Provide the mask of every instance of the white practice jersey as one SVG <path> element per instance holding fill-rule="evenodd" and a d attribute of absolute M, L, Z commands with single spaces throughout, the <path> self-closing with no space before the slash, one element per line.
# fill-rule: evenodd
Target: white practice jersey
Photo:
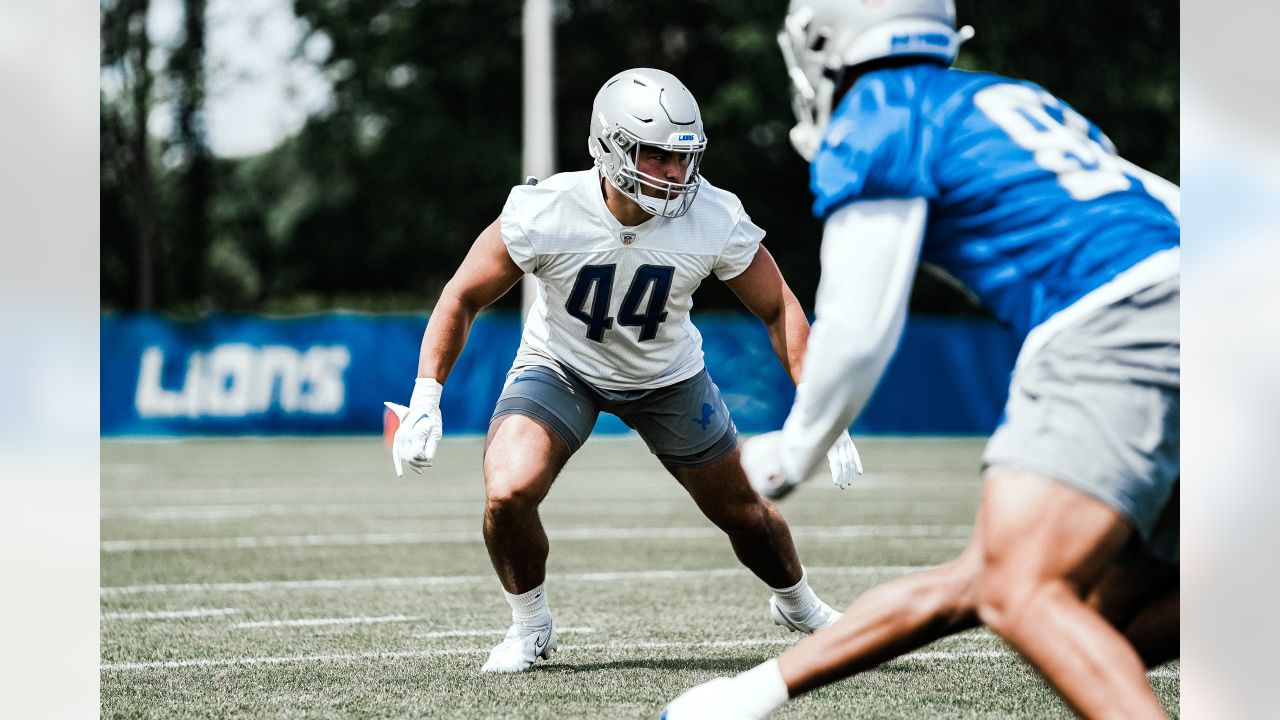
<path fill-rule="evenodd" d="M 538 295 L 526 321 L 515 366 L 564 364 L 590 383 L 605 389 L 640 389 L 664 387 L 696 375 L 704 366 L 700 335 L 689 317 L 694 291 L 708 274 L 727 281 L 747 270 L 765 233 L 751 221 L 736 196 L 704 181 L 688 213 L 678 218 L 652 217 L 636 227 L 624 227 L 606 207 L 597 169 L 553 175 L 534 186 L 517 186 L 511 192 L 500 217 L 502 239 L 515 264 L 538 279 Z"/>

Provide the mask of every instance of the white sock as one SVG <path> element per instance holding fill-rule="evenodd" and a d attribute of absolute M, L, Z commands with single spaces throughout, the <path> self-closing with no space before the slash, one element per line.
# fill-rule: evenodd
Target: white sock
<path fill-rule="evenodd" d="M 512 609 L 512 621 L 528 627 L 544 627 L 550 625 L 552 621 L 544 582 L 531 590 L 521 594 L 516 595 L 503 590 L 503 593 Z"/>
<path fill-rule="evenodd" d="M 778 606 L 785 612 L 792 615 L 797 615 L 810 609 L 819 602 L 816 595 L 807 582 L 807 573 L 802 568 L 802 578 L 795 584 L 786 588 L 773 588 Z"/>
<path fill-rule="evenodd" d="M 747 708 L 760 713 L 756 717 L 762 717 L 785 704 L 789 698 L 789 694 L 779 669 L 776 659 L 771 659 L 733 678 L 733 682 L 737 691 L 737 699 L 733 704 L 738 707 Z"/>

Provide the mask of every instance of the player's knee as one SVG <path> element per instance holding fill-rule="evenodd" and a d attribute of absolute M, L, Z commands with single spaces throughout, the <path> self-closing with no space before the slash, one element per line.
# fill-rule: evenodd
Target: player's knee
<path fill-rule="evenodd" d="M 977 611 L 979 576 L 971 563 L 962 562 L 962 558 L 914 575 L 899 582 L 884 586 L 886 592 L 895 593 L 885 599 L 885 605 L 897 608 L 901 616 L 915 618 L 912 622 L 946 632 L 954 632 L 974 626 L 978 622 Z"/>
<path fill-rule="evenodd" d="M 1009 624 L 1009 618 L 1014 615 L 1017 604 L 1017 593 L 1014 585 L 1005 578 L 991 577 L 984 577 L 979 586 L 976 596 L 976 611 L 981 622 L 998 634 L 1004 635 L 1003 631 Z"/>
<path fill-rule="evenodd" d="M 982 623 L 998 633 L 1007 625 L 1026 595 L 1030 593 L 1028 578 L 1019 574 L 1015 569 L 1001 546 L 984 543 L 975 554 L 966 551 L 966 555 L 976 555 L 979 575 L 978 581 L 974 592 L 975 608 Z"/>
<path fill-rule="evenodd" d="M 540 502 L 542 496 L 535 490 L 534 483 L 515 477 L 500 475 L 486 479 L 486 514 L 495 518 L 518 515 L 534 511 Z"/>
<path fill-rule="evenodd" d="M 982 566 L 979 558 L 972 557 L 968 552 L 958 558 L 938 568 L 936 580 L 928 589 L 928 595 L 920 599 L 919 604 L 923 605 L 949 626 L 966 626 L 974 624 L 977 620 L 977 610 L 979 603 L 979 590 L 981 586 Z"/>
<path fill-rule="evenodd" d="M 1032 576 L 1002 567 L 993 567 L 988 564 L 984 568 L 976 593 L 976 611 L 981 622 L 998 634 L 1006 638 L 1017 631 L 1028 610 L 1051 602 L 1054 597 L 1067 590 L 1066 584 L 1062 580 Z"/>

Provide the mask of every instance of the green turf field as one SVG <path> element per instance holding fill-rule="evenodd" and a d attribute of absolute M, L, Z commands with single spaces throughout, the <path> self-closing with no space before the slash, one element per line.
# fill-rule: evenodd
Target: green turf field
<path fill-rule="evenodd" d="M 510 619 L 479 535 L 483 498 L 479 439 L 446 440 L 427 475 L 396 478 L 379 438 L 102 443 L 102 716 L 109 718 L 403 718 L 655 718 L 665 701 L 693 684 L 746 669 L 779 653 L 798 639 L 769 621 L 766 588 L 737 564 L 728 545 L 636 439 L 592 439 L 573 459 L 542 508 L 552 543 L 547 590 L 560 631 L 561 652 L 525 674 L 494 677 L 477 673 L 489 647 L 501 639 Z M 843 492 L 817 480 L 781 503 L 817 593 L 839 608 L 876 583 L 949 558 L 964 545 L 977 503 L 979 440 L 863 439 L 858 443 L 868 472 L 853 489 Z M 1028 667 L 983 629 L 935 643 L 921 652 L 792 702 L 776 718 L 1071 717 L 1068 711 Z M 1179 680 L 1177 663 L 1153 671 L 1151 681 L 1171 714 L 1178 713 Z"/>

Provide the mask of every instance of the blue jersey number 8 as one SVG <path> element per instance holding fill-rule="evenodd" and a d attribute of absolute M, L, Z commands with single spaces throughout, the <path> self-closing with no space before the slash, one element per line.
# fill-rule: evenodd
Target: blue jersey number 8
<path fill-rule="evenodd" d="M 1091 135 L 1089 122 L 1048 93 L 1023 85 L 998 83 L 974 94 L 974 103 L 994 123 L 1004 130 L 1015 143 L 1032 153 L 1037 165 L 1057 175 L 1059 183 L 1074 199 L 1082 201 L 1092 200 L 1112 192 L 1127 190 L 1131 187 L 1131 180 L 1125 173 L 1127 163 L 1116 155 L 1109 141 L 1098 132 L 1096 138 Z"/>

